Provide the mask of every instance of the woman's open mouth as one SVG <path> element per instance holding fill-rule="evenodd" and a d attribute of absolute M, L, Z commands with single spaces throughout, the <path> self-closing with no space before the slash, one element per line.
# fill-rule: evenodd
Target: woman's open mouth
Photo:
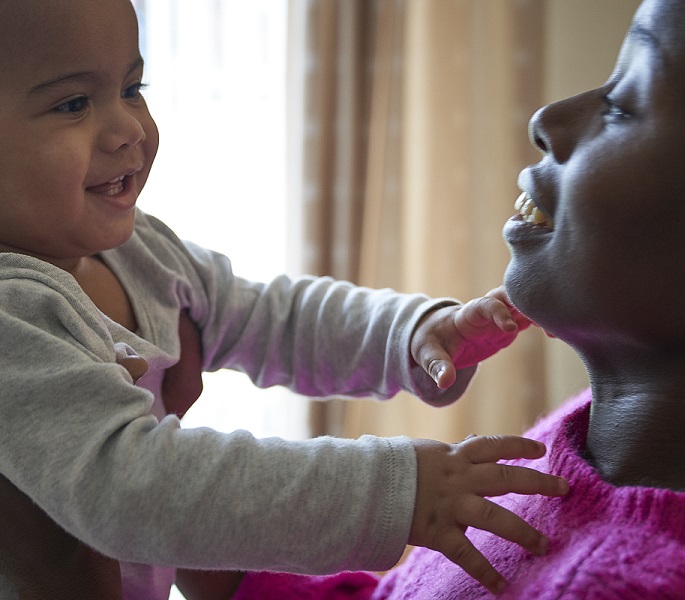
<path fill-rule="evenodd" d="M 526 192 L 522 192 L 515 202 L 514 208 L 521 216 L 525 222 L 544 227 L 550 230 L 554 229 L 553 220 L 539 209 L 530 195 Z"/>

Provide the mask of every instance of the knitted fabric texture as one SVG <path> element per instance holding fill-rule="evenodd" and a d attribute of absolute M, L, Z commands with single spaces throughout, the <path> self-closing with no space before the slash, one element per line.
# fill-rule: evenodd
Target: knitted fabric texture
<path fill-rule="evenodd" d="M 474 544 L 511 583 L 501 599 L 574 600 L 612 599 L 631 600 L 660 599 L 685 599 L 685 493 L 646 487 L 615 487 L 603 481 L 596 470 L 582 459 L 587 432 L 591 396 L 588 390 L 536 425 L 527 435 L 547 443 L 548 455 L 539 461 L 518 460 L 509 462 L 564 476 L 569 480 L 571 490 L 565 498 L 507 495 L 497 502 L 512 510 L 550 537 L 552 546 L 545 557 L 534 556 L 514 544 L 482 531 L 470 530 L 469 535 Z M 491 596 L 465 573 L 442 556 L 429 550 L 419 549 L 412 554 L 406 563 L 387 576 L 373 596 L 373 600 L 447 600 L 487 598 Z"/>

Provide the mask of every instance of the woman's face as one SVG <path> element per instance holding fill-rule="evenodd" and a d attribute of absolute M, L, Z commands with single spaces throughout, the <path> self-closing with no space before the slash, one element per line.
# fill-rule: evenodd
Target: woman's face
<path fill-rule="evenodd" d="M 623 45 L 614 72 L 605 86 L 544 107 L 531 119 L 531 139 L 544 155 L 540 161 L 522 171 L 518 182 L 530 204 L 521 212 L 530 213 L 534 205 L 540 213 L 535 224 L 518 215 L 505 224 L 504 235 L 512 256 L 504 281 L 514 304 L 550 332 L 574 345 L 590 341 L 611 343 L 621 338 L 654 345 L 681 343 L 685 338 L 685 4 L 679 0 L 644 0 Z"/>

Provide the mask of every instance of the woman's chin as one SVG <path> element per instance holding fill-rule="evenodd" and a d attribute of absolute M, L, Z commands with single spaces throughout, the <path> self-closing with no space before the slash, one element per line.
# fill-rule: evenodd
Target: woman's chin
<path fill-rule="evenodd" d="M 553 304 L 550 300 L 551 296 L 548 288 L 541 283 L 540 279 L 529 275 L 525 275 L 516 269 L 511 262 L 505 273 L 504 280 L 504 286 L 511 302 L 522 314 L 549 333 L 550 337 L 558 337 L 551 332 L 555 326 L 550 322 L 550 308 L 553 308 Z"/>

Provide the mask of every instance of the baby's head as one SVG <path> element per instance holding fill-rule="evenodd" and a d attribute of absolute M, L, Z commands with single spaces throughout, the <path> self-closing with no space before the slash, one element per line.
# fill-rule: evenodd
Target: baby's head
<path fill-rule="evenodd" d="M 504 233 L 512 255 L 505 279 L 512 301 L 527 315 L 563 340 L 586 347 L 619 339 L 660 347 L 685 342 L 685 313 L 681 308 L 685 293 L 685 41 L 685 3 L 680 0 L 645 0 L 638 10 L 620 52 L 614 72 L 604 86 L 542 108 L 531 120 L 531 139 L 544 155 L 540 161 L 521 172 L 519 183 L 529 204 L 523 210 L 536 224 L 520 216 L 508 221 Z M 531 215 L 534 206 L 542 214 Z"/>
<path fill-rule="evenodd" d="M 137 21 L 130 0 L 42 0 L 35 2 L 0 0 L 0 147 L 0 251 L 13 251 L 35 256 L 70 270 L 79 259 L 125 243 L 132 233 L 135 202 L 147 178 L 157 150 L 158 132 L 140 93 L 144 66 L 139 52 Z"/>

